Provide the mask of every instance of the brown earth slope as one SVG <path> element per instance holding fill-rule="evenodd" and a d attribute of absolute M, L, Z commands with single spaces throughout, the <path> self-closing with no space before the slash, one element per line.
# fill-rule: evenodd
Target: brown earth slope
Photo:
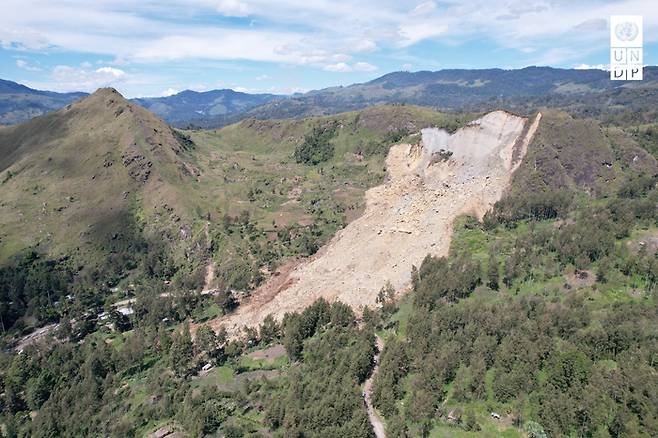
<path fill-rule="evenodd" d="M 341 231 L 315 256 L 283 274 L 258 290 L 232 314 L 213 322 L 215 328 L 222 326 L 234 334 L 243 326 L 256 326 L 270 313 L 280 319 L 287 312 L 301 310 L 319 297 L 342 301 L 357 309 L 363 306 L 374 306 L 378 291 L 389 282 L 398 291 L 409 285 L 411 268 L 419 265 L 427 254 L 444 255 L 449 249 L 453 221 L 459 215 L 469 213 L 482 217 L 501 197 L 514 171 L 518 167 L 539 124 L 540 114 L 532 121 L 503 111 L 494 111 L 452 134 L 434 128 L 422 130 L 422 140 L 418 145 L 402 144 L 392 147 L 387 158 L 388 181 L 367 191 L 365 213 Z M 453 152 L 448 160 L 442 159 L 441 150 Z"/>

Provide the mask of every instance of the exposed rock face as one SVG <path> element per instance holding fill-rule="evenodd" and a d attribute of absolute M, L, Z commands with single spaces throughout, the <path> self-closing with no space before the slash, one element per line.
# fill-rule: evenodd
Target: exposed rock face
<path fill-rule="evenodd" d="M 362 306 L 374 306 L 378 291 L 389 281 L 396 290 L 402 290 L 409 284 L 412 265 L 419 266 L 427 254 L 446 255 L 449 249 L 454 218 L 468 212 L 480 218 L 501 198 L 514 170 L 518 167 L 539 124 L 540 114 L 532 121 L 503 111 L 494 111 L 452 134 L 436 129 L 422 130 L 422 143 L 415 145 L 403 144 L 392 147 L 387 158 L 388 180 L 385 184 L 371 189 L 366 193 L 366 208 L 364 214 L 341 231 L 314 257 L 291 270 L 285 279 L 275 278 L 277 285 L 274 290 L 268 285 L 257 291 L 253 299 L 239 307 L 236 313 L 215 322 L 216 327 L 223 325 L 233 333 L 242 326 L 259 324 L 268 313 L 280 318 L 287 312 L 303 309 L 319 297 L 342 301 L 357 309 Z M 447 159 L 436 159 L 437 153 Z"/>

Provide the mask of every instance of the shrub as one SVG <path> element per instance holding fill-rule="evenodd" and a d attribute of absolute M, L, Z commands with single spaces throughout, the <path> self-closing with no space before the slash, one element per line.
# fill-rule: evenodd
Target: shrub
<path fill-rule="evenodd" d="M 334 145 L 330 142 L 336 134 L 337 124 L 335 121 L 327 126 L 317 126 L 313 128 L 311 132 L 305 136 L 303 143 L 295 148 L 294 157 L 297 163 L 316 165 L 322 162 L 326 162 L 332 158 L 334 154 Z"/>

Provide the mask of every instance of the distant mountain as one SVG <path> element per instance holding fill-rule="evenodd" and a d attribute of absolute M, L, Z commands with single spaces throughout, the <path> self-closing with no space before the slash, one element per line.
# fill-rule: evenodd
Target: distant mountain
<path fill-rule="evenodd" d="M 656 102 L 646 94 L 656 95 L 658 88 L 658 67 L 645 67 L 643 81 L 634 82 L 610 81 L 608 72 L 600 70 L 559 69 L 547 67 L 529 67 L 517 70 L 488 69 L 478 70 L 451 70 L 389 73 L 370 82 L 343 87 L 334 87 L 310 92 L 303 95 L 273 101 L 250 111 L 246 116 L 264 119 L 328 114 L 357 109 L 377 104 L 404 103 L 427 106 L 446 111 L 486 111 L 502 107 L 522 111 L 530 111 L 542 106 L 553 106 L 576 112 L 595 112 L 612 104 L 623 105 L 634 103 L 632 97 L 642 93 L 641 103 Z"/>
<path fill-rule="evenodd" d="M 36 90 L 15 82 L 0 79 L 0 125 L 8 125 L 20 123 L 35 117 L 60 108 L 78 99 L 87 95 L 87 93 L 78 92 L 74 93 L 59 93 L 48 91 Z"/>
<path fill-rule="evenodd" d="M 177 126 L 195 125 L 206 126 L 210 124 L 220 125 L 225 121 L 231 121 L 233 116 L 237 114 L 243 114 L 254 108 L 281 97 L 276 95 L 268 94 L 250 94 L 227 89 L 198 92 L 187 90 L 171 96 L 152 98 L 139 98 L 133 100 L 151 111 L 168 122 Z"/>
<path fill-rule="evenodd" d="M 393 72 L 366 83 L 328 88 L 291 96 L 251 95 L 223 90 L 204 93 L 185 92 L 168 98 L 148 99 L 138 101 L 169 122 L 182 127 L 192 125 L 207 128 L 220 127 L 246 118 L 267 119 L 293 118 L 334 114 L 382 104 L 411 104 L 425 106 L 444 111 L 465 111 L 478 112 L 504 108 L 527 113 L 544 106 L 560 108 L 577 115 L 597 115 L 628 111 L 632 107 L 635 114 L 653 110 L 648 104 L 658 98 L 658 67 L 645 67 L 643 82 L 610 81 L 608 72 L 601 70 L 560 69 L 548 67 L 528 67 L 515 70 L 493 69 L 469 70 L 463 69 L 411 72 Z M 203 109 L 201 102 L 212 101 L 213 93 L 220 93 L 216 112 Z M 243 103 L 227 105 L 220 100 Z"/>
<path fill-rule="evenodd" d="M 658 67 L 644 67 L 644 80 L 635 82 L 611 81 L 608 72 L 600 70 L 559 69 L 548 67 L 528 67 L 515 70 L 491 69 L 471 70 L 459 69 L 412 72 L 393 72 L 366 83 L 327 88 L 289 96 L 266 94 L 249 94 L 226 89 L 203 92 L 186 91 L 167 97 L 140 98 L 132 100 L 145 107 L 174 126 L 185 127 L 217 128 L 246 118 L 267 119 L 293 118 L 334 114 L 381 104 L 413 104 L 445 111 L 462 111 L 479 112 L 502 108 L 527 113 L 544 106 L 563 109 L 575 115 L 593 116 L 630 112 L 636 116 L 655 111 L 654 105 L 649 104 L 658 100 Z M 13 124 L 62 106 L 85 94 L 81 93 L 60 94 L 33 90 L 10 81 L 0 81 L 0 124 Z"/>

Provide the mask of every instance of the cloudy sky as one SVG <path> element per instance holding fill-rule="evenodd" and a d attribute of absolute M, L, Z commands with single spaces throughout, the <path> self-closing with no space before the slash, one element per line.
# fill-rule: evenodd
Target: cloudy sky
<path fill-rule="evenodd" d="M 112 85 L 128 97 L 168 95 L 184 89 L 203 90 L 229 88 L 251 92 L 289 93 L 369 80 L 394 70 L 435 70 L 447 68 L 518 68 L 531 65 L 547 65 L 559 67 L 587 67 L 607 64 L 609 57 L 609 15 L 644 15 L 645 63 L 655 65 L 658 61 L 658 0 L 506 0 L 435 1 L 375 0 L 0 0 L 0 78 L 13 80 L 37 88 L 61 91 L 92 91 L 98 87 Z"/>

